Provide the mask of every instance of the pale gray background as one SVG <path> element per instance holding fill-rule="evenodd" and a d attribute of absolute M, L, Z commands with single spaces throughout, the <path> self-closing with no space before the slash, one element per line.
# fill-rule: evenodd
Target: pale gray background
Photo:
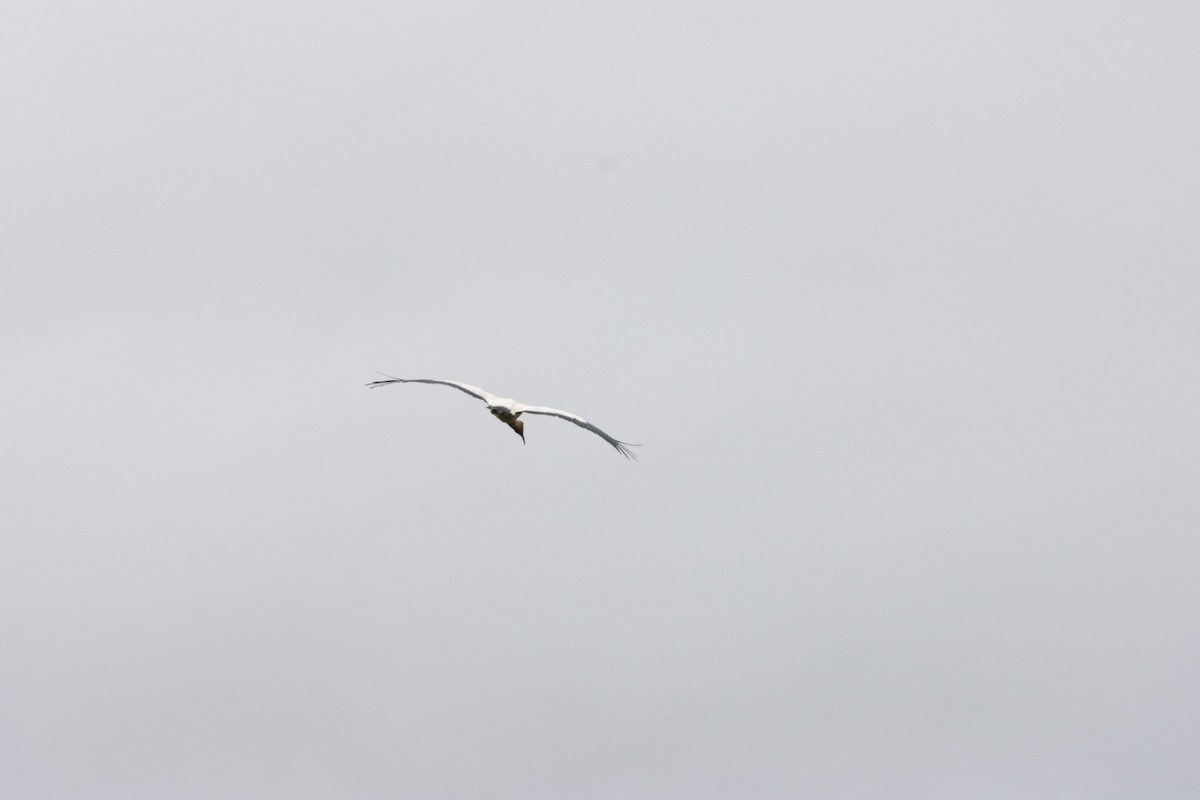
<path fill-rule="evenodd" d="M 18 2 L 5 3 L 0 28 L 0 357 L 0 542 L 0 794 L 7 798 L 1189 798 L 1200 796 L 1200 448 L 1198 444 L 1200 17 L 1196 3 L 544 3 Z M 526 447 L 472 398 L 438 386 L 363 388 L 375 371 L 460 379 L 521 400 L 572 409 L 641 448 L 637 464 L 565 421 L 530 419 Z"/>

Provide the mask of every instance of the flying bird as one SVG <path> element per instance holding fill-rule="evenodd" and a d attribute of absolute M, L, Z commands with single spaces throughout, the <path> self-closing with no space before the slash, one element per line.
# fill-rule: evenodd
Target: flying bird
<path fill-rule="evenodd" d="M 565 411 L 546 407 L 526 405 L 511 399 L 499 397 L 477 387 L 454 381 L 435 379 L 401 379 L 381 373 L 388 379 L 366 383 L 369 389 L 396 383 L 408 383 L 412 382 L 450 386 L 485 402 L 490 413 L 513 429 L 525 442 L 524 431 L 524 422 L 518 418 L 523 414 L 538 414 L 558 417 L 569 421 L 601 437 L 625 457 L 636 460 L 636 454 L 627 448 L 641 445 L 631 444 L 617 440 L 583 418 Z"/>

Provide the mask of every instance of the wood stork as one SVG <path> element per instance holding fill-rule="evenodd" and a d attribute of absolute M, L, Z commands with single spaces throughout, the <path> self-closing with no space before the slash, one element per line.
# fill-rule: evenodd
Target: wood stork
<path fill-rule="evenodd" d="M 627 448 L 641 445 L 626 443 L 616 439 L 582 418 L 568 412 L 552 408 L 526 405 L 511 399 L 499 397 L 477 387 L 454 381 L 435 379 L 403 379 L 381 373 L 387 380 L 374 381 L 366 384 L 370 389 L 391 384 L 412 382 L 450 386 L 485 402 L 490 413 L 513 429 L 524 440 L 524 422 L 518 418 L 523 414 L 537 414 L 555 416 L 569 421 L 601 437 L 625 457 L 636 460 L 636 454 Z"/>

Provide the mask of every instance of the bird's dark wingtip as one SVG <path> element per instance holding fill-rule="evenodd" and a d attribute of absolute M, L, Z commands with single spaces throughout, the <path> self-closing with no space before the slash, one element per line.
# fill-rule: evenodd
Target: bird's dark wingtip
<path fill-rule="evenodd" d="M 614 444 L 615 449 L 626 458 L 636 461 L 638 460 L 637 454 L 627 448 L 642 446 L 639 444 L 628 443 L 616 441 Z"/>
<path fill-rule="evenodd" d="M 381 372 L 377 370 L 377 374 L 384 376 L 385 380 L 372 381 L 366 384 L 366 388 L 376 388 L 380 386 L 402 381 L 399 379 L 386 373 Z"/>

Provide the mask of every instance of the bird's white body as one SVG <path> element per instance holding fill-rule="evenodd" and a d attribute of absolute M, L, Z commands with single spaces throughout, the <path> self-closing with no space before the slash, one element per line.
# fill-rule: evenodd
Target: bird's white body
<path fill-rule="evenodd" d="M 547 407 L 525 405 L 510 398 L 501 398 L 477 387 L 454 381 L 438 379 L 404 379 L 386 376 L 387 380 L 375 381 L 366 385 L 371 388 L 396 383 L 407 383 L 412 382 L 445 385 L 450 386 L 485 402 L 490 413 L 509 426 L 524 440 L 524 424 L 519 418 L 524 413 L 554 416 L 567 420 L 603 438 L 625 457 L 636 459 L 636 455 L 627 448 L 635 445 L 617 440 L 582 418 L 568 412 Z"/>

